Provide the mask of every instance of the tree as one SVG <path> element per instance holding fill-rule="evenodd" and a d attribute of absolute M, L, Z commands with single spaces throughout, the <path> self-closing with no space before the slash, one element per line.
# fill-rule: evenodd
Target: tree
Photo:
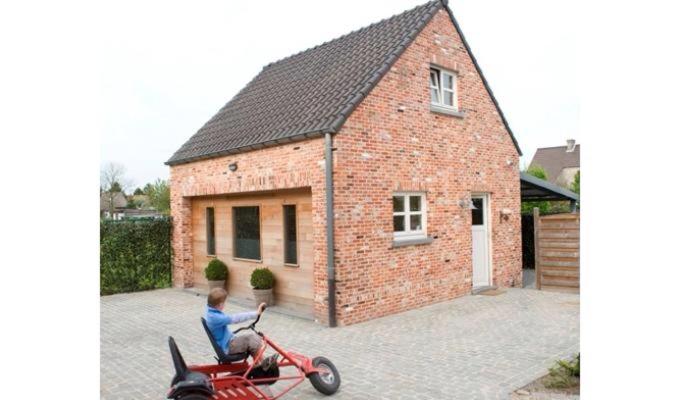
<path fill-rule="evenodd" d="M 575 174 L 574 179 L 573 183 L 572 181 L 571 190 L 575 193 L 580 194 L 580 170 Z"/>
<path fill-rule="evenodd" d="M 144 193 L 141 188 L 137 187 L 133 193 L 136 197 L 138 195 L 143 195 Z"/>
<path fill-rule="evenodd" d="M 112 162 L 108 162 L 101 170 L 100 175 L 100 183 L 101 189 L 105 192 L 124 192 L 132 186 L 130 181 L 124 177 L 126 170 L 124 166 L 120 164 Z"/>
<path fill-rule="evenodd" d="M 521 207 L 521 214 L 530 214 L 533 212 L 533 208 L 538 207 L 541 214 L 547 213 L 551 208 L 550 202 L 546 201 L 531 201 L 527 202 L 522 202 Z M 544 168 L 539 165 L 532 165 L 523 172 L 543 180 L 548 180 L 548 175 Z"/>
<path fill-rule="evenodd" d="M 111 216 L 114 216 L 115 204 L 114 200 L 116 196 L 116 193 L 124 193 L 125 189 L 131 186 L 131 182 L 125 178 L 125 167 L 122 165 L 117 163 L 109 162 L 100 170 L 100 192 L 106 194 L 106 199 L 107 207 Z"/>
<path fill-rule="evenodd" d="M 165 180 L 158 179 L 152 184 L 146 184 L 145 189 L 149 188 L 146 193 L 149 198 L 149 202 L 152 207 L 158 211 L 164 213 L 168 213 L 170 209 L 170 193 L 169 186 Z"/>
<path fill-rule="evenodd" d="M 548 180 L 548 175 L 544 168 L 537 164 L 535 164 L 530 166 L 523 172 L 543 180 Z"/>

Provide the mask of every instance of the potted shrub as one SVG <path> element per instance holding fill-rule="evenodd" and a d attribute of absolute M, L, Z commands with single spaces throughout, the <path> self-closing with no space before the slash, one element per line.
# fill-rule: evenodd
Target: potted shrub
<path fill-rule="evenodd" d="M 253 291 L 256 304 L 265 303 L 269 306 L 274 305 L 273 289 L 275 281 L 274 274 L 266 267 L 264 268 L 257 268 L 252 272 L 250 281 Z"/>
<path fill-rule="evenodd" d="M 219 259 L 215 258 L 210 261 L 204 271 L 206 279 L 208 280 L 209 289 L 211 290 L 216 287 L 223 288 L 225 287 L 225 282 L 228 277 L 228 270 L 226 264 Z"/>

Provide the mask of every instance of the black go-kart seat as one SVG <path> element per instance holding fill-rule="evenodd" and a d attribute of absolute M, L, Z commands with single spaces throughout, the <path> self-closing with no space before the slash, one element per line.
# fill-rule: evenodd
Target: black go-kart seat
<path fill-rule="evenodd" d="M 199 386 L 208 388 L 212 388 L 208 376 L 202 373 L 189 370 L 173 338 L 169 336 L 168 340 L 172 359 L 176 373 L 171 382 L 171 386 L 174 386 L 179 383 L 186 386 Z"/>
<path fill-rule="evenodd" d="M 208 326 L 205 318 L 201 318 L 201 322 L 214 350 L 216 354 L 215 358 L 219 364 L 227 364 L 237 362 L 246 359 L 250 354 L 246 353 L 226 354 L 219 344 L 218 344 Z"/>

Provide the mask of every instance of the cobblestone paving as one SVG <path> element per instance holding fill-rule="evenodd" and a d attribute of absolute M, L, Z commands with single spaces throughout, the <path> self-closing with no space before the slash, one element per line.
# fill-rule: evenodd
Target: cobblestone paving
<path fill-rule="evenodd" d="M 555 359 L 568 357 L 579 351 L 579 295 L 509 288 L 506 293 L 496 296 L 470 296 L 351 326 L 331 329 L 310 321 L 271 312 L 265 314 L 258 327 L 285 348 L 311 356 L 324 355 L 336 363 L 342 378 L 342 386 L 332 399 L 466 399 L 510 399 L 510 393 L 544 374 Z M 167 337 L 172 334 L 189 364 L 212 363 L 212 350 L 200 324 L 205 298 L 177 289 L 165 289 L 155 291 L 101 297 L 101 399 L 165 399 L 173 370 L 167 346 Z M 324 399 L 309 382 L 305 382 L 284 398 L 289 399 Z M 227 310 L 231 312 L 243 311 L 241 307 L 228 303 Z"/>

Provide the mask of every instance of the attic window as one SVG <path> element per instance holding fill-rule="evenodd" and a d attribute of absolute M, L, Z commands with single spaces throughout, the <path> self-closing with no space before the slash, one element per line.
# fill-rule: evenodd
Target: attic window
<path fill-rule="evenodd" d="M 437 68 L 430 68 L 430 84 L 431 104 L 434 106 L 440 107 L 452 110 L 458 110 L 458 105 L 456 89 L 456 73 Z"/>

